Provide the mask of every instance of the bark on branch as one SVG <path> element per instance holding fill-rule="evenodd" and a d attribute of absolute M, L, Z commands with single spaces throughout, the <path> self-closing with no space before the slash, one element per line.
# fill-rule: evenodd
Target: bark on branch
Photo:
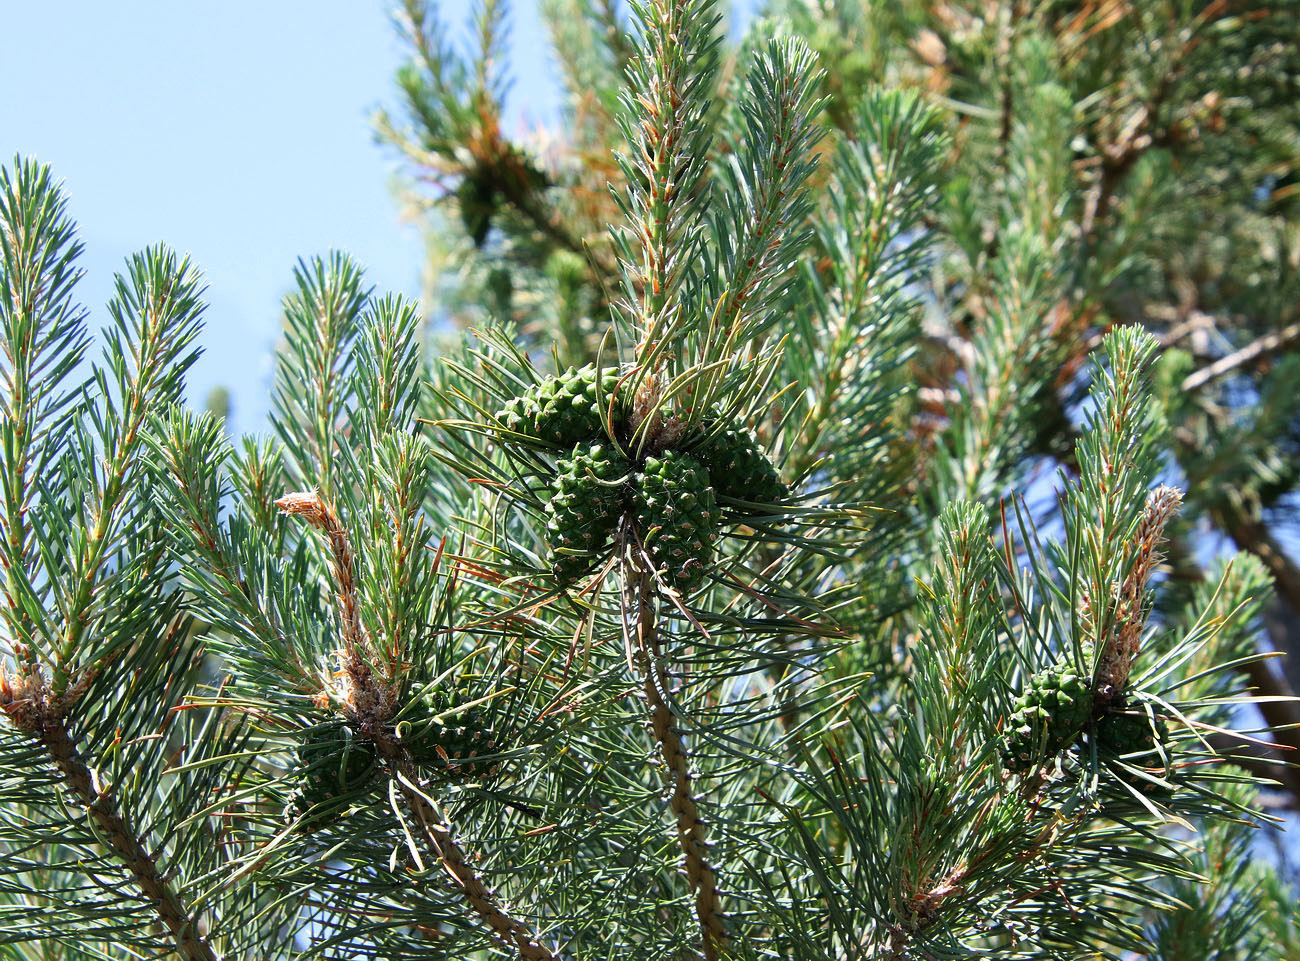
<path fill-rule="evenodd" d="M 1258 360 L 1300 343 L 1300 321 L 1263 336 L 1207 366 L 1188 375 L 1182 383 L 1182 391 L 1193 392 L 1210 382 Z"/>
<path fill-rule="evenodd" d="M 528 925 L 505 910 L 499 897 L 482 879 L 471 865 L 465 852 L 426 797 L 411 785 L 409 768 L 398 780 L 398 786 L 408 810 L 415 819 L 430 850 L 443 863 L 452 884 L 499 941 L 525 961 L 562 961 L 562 957 L 540 941 Z M 380 748 L 398 768 L 409 767 L 398 755 L 401 749 L 392 744 L 381 744 Z"/>
<path fill-rule="evenodd" d="M 683 868 L 694 895 L 694 905 L 702 936 L 702 953 L 706 961 L 717 961 L 725 952 L 730 940 L 726 925 L 715 868 L 707 859 L 708 827 L 698 807 L 690 765 L 690 758 L 677 717 L 667 699 L 668 676 L 663 664 L 657 628 L 653 578 L 650 572 L 638 563 L 630 588 L 634 595 L 636 657 L 638 662 L 651 729 L 672 782 L 669 806 L 676 819 L 676 835 L 683 854 Z"/>
<path fill-rule="evenodd" d="M 526 923 L 507 914 L 500 900 L 472 868 L 465 853 L 426 797 L 415 787 L 416 777 L 406 751 L 392 739 L 389 724 L 395 701 L 394 691 L 372 671 L 362 652 L 373 653 L 361 625 L 361 603 L 354 571 L 355 559 L 348 535 L 333 507 L 314 490 L 288 493 L 274 503 L 284 513 L 299 517 L 326 534 L 329 542 L 332 571 L 336 589 L 342 640 L 339 653 L 346 685 L 343 700 L 347 713 L 387 761 L 407 805 L 432 853 L 442 861 L 453 884 L 472 910 L 505 946 L 517 952 L 522 961 L 561 961 L 560 957 L 539 941 Z"/>
<path fill-rule="evenodd" d="M 217 956 L 202 935 L 197 921 L 180 898 L 168 884 L 141 839 L 119 809 L 111 794 L 97 791 L 90 769 L 78 751 L 65 723 L 60 719 L 51 719 L 35 734 L 63 776 L 66 784 L 83 804 L 96 825 L 98 834 L 132 875 L 140 891 L 175 942 L 178 954 L 187 961 L 217 961 Z"/>

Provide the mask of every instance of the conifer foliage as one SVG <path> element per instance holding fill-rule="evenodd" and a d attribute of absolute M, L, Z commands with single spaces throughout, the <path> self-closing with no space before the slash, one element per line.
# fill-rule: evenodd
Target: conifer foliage
<path fill-rule="evenodd" d="M 1007 11 L 1000 78 L 1034 89 L 1032 111 L 986 144 L 961 124 L 871 57 L 828 57 L 862 23 L 834 3 L 756 22 L 733 50 L 710 0 L 634 0 L 625 19 L 614 4 L 548 0 L 555 46 L 568 54 L 571 140 L 561 161 L 509 140 L 501 124 L 503 7 L 479 7 L 472 54 L 457 52 L 430 6 L 406 0 L 397 18 L 415 59 L 399 76 L 410 128 L 387 116 L 380 131 L 440 187 L 441 242 L 463 265 L 450 306 L 473 304 L 478 325 L 434 349 L 416 304 L 371 290 L 359 265 L 341 252 L 300 261 L 285 301 L 268 436 L 230 439 L 221 420 L 180 401 L 202 314 L 202 280 L 186 259 L 154 247 L 130 259 L 115 288 L 98 361 L 77 292 L 79 246 L 61 189 L 46 168 L 21 158 L 0 170 L 0 458 L 0 619 L 0 958 L 358 958 L 862 961 L 968 957 L 1261 958 L 1295 936 L 1280 879 L 1247 855 L 1262 812 L 1249 733 L 1256 634 L 1270 572 L 1252 553 L 1221 559 L 1192 588 L 1167 575 L 1186 512 L 1200 509 L 1170 472 L 1190 417 L 1165 391 L 1169 360 L 1139 324 L 1081 324 L 1100 238 L 1071 232 L 1070 92 L 1026 10 Z M 1073 438 L 1055 476 L 1026 483 L 1054 423 Z M 980 163 L 998 171 L 996 195 L 973 191 Z M 935 317 L 956 304 L 966 311 L 950 330 Z M 1095 224 L 1114 197 L 1085 203 Z"/>

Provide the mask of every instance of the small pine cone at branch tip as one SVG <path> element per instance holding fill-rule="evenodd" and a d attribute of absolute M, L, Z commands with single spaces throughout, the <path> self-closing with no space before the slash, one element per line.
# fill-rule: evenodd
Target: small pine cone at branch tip
<path fill-rule="evenodd" d="M 580 368 L 570 368 L 562 373 L 548 378 L 510 401 L 497 415 L 497 420 L 509 431 L 565 448 L 603 435 L 605 427 L 605 407 L 614 396 L 619 381 L 616 368 L 606 368 L 598 372 L 593 364 Z"/>
<path fill-rule="evenodd" d="M 546 506 L 547 527 L 546 531 L 553 572 L 563 582 L 572 581 L 586 572 L 602 557 L 623 511 L 629 464 L 610 443 L 584 443 L 576 445 L 569 457 L 558 459 L 556 476 L 551 485 L 551 495 Z"/>
<path fill-rule="evenodd" d="M 1131 708 L 1127 710 L 1109 710 L 1096 722 L 1096 743 L 1103 756 L 1114 761 L 1121 761 L 1124 766 L 1111 766 L 1119 777 L 1132 787 L 1149 796 L 1168 797 L 1173 793 L 1172 788 L 1148 780 L 1137 775 L 1129 767 L 1142 768 L 1163 780 L 1168 780 L 1169 775 L 1160 749 L 1169 749 L 1169 729 L 1161 719 L 1149 717 L 1144 711 Z"/>
<path fill-rule="evenodd" d="M 673 587 L 686 591 L 693 590 L 703 582 L 714 557 L 714 543 L 722 520 L 708 470 L 696 457 L 676 451 L 667 451 L 661 457 L 648 457 L 634 487 L 634 519 L 643 544 L 658 573 Z"/>
<path fill-rule="evenodd" d="M 440 686 L 418 694 L 405 719 L 397 725 L 398 738 L 415 763 L 431 771 L 434 776 L 444 781 L 485 780 L 495 777 L 500 769 L 491 756 L 499 752 L 498 744 L 483 705 L 472 703 L 475 699 L 466 688 L 459 686 L 450 689 Z"/>
<path fill-rule="evenodd" d="M 1109 711 L 1100 718 L 1097 724 L 1097 737 L 1099 746 L 1105 751 L 1121 757 L 1134 756 L 1155 751 L 1157 743 L 1164 743 L 1168 737 L 1167 727 L 1157 718 L 1154 723 L 1144 712 L 1128 710 L 1124 711 Z"/>
<path fill-rule="evenodd" d="M 699 455 L 708 468 L 717 495 L 756 505 L 779 504 L 788 496 L 789 489 L 780 479 L 779 474 L 751 431 L 743 428 L 730 427 L 709 438 L 699 451 Z"/>
<path fill-rule="evenodd" d="M 1006 726 L 1005 762 L 1012 770 L 1023 771 L 1031 769 L 1034 765 L 1058 754 L 1072 744 L 1091 719 L 1093 708 L 1093 690 L 1088 678 L 1078 673 L 1072 665 L 1064 662 L 1033 675 L 1017 700 Z"/>
<path fill-rule="evenodd" d="M 355 733 L 350 727 L 339 722 L 309 732 L 297 751 L 295 770 L 299 785 L 290 800 L 289 815 L 295 813 L 303 817 L 300 827 L 305 830 L 311 830 L 345 811 L 350 801 L 364 791 L 372 782 L 377 771 L 377 761 L 373 744 Z"/>

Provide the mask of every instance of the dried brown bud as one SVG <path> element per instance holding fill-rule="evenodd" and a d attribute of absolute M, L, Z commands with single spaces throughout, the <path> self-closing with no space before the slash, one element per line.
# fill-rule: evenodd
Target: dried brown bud
<path fill-rule="evenodd" d="M 1183 495 L 1177 488 L 1162 485 L 1150 492 L 1134 538 L 1130 546 L 1134 558 L 1128 574 L 1118 589 L 1114 630 L 1105 647 L 1094 678 L 1094 689 L 1099 692 L 1108 690 L 1113 698 L 1122 692 L 1139 650 L 1141 638 L 1146 622 L 1145 594 L 1150 575 L 1163 558 L 1159 550 L 1164 538 L 1164 529 L 1181 504 Z"/>
<path fill-rule="evenodd" d="M 318 493 L 314 491 L 289 492 L 274 501 L 274 505 L 284 514 L 302 517 L 314 526 L 324 527 L 329 513 Z"/>

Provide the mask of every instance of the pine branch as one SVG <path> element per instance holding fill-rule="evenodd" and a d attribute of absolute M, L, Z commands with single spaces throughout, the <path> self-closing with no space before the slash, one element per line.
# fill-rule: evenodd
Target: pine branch
<path fill-rule="evenodd" d="M 12 639 L 34 656 L 37 634 L 47 630 L 37 611 L 42 607 L 38 555 L 29 514 L 39 496 L 36 482 L 68 442 L 67 425 L 75 393 L 63 386 L 84 355 L 88 345 L 84 309 L 73 301 L 74 288 L 83 272 L 75 265 L 82 248 L 66 209 L 66 201 L 47 167 L 16 159 L 14 169 L 0 168 L 0 345 L 6 362 L 0 370 L 4 422 L 0 425 L 0 463 L 3 467 L 0 564 L 4 567 L 5 597 L 4 617 Z"/>
<path fill-rule="evenodd" d="M 1151 574 L 1164 557 L 1159 551 L 1166 527 L 1182 502 L 1183 494 L 1177 489 L 1162 484 L 1149 494 L 1136 529 L 1129 544 L 1125 545 L 1130 556 L 1129 568 L 1122 581 L 1115 588 L 1114 628 L 1108 642 L 1099 652 L 1094 678 L 1099 694 L 1105 697 L 1115 696 L 1122 691 L 1138 654 L 1141 638 L 1146 626 L 1146 616 L 1149 606 L 1146 594 Z"/>
<path fill-rule="evenodd" d="M 1291 807 L 1300 810 L 1300 770 L 1295 767 L 1297 754 L 1300 750 L 1300 702 L 1293 700 L 1297 693 L 1285 673 L 1276 671 L 1270 661 L 1256 660 L 1246 666 L 1253 687 L 1263 699 L 1258 708 L 1273 731 L 1273 738 L 1285 748 L 1282 760 L 1288 764 L 1279 778 L 1289 788 Z M 1300 618 L 1300 568 L 1264 524 L 1220 511 L 1216 525 L 1226 532 L 1237 549 L 1257 559 L 1271 575 L 1278 604 L 1284 605 L 1292 620 Z M 1273 635 L 1273 648 L 1287 653 L 1289 657 L 1296 658 L 1297 652 L 1285 643 L 1286 638 Z"/>
<path fill-rule="evenodd" d="M 284 301 L 285 339 L 278 359 L 273 397 L 272 423 L 290 455 L 301 483 L 315 483 L 324 495 L 333 497 L 337 483 L 335 463 L 341 446 L 355 442 L 343 418 L 352 396 L 353 351 L 360 316 L 369 296 L 360 267 L 348 256 L 335 252 L 326 259 L 318 258 L 299 262 L 293 271 L 296 288 Z"/>
<path fill-rule="evenodd" d="M 0 667 L 0 711 L 32 747 L 9 757 L 37 787 L 28 792 L 7 791 L 8 800 L 68 813 L 40 791 L 35 769 L 53 764 L 66 788 L 86 811 L 89 835 L 82 841 L 76 817 L 7 821 L 5 852 L 15 857 L 13 891 L 28 895 L 22 850 L 42 849 L 55 865 L 59 846 L 81 847 L 92 862 L 101 848 L 130 874 L 141 896 L 184 958 L 215 961 L 216 954 L 168 873 L 153 860 L 167 849 L 177 871 L 194 850 L 159 830 L 165 804 L 186 818 L 208 785 L 200 778 L 172 791 L 143 776 L 162 769 L 161 749 L 176 697 L 185 690 L 199 659 L 166 569 L 148 496 L 141 455 L 147 420 L 180 397 L 202 311 L 200 277 L 187 261 L 158 246 L 131 257 L 110 304 L 103 363 L 94 367 L 76 400 L 61 385 L 81 361 L 86 343 L 83 312 L 71 302 L 78 245 L 59 192 L 44 168 L 24 163 L 15 174 L 0 170 L 0 331 L 7 356 L 3 429 L 5 464 L 5 563 L 9 622 L 15 626 Z M 79 921 L 106 926 L 132 911 L 79 900 L 75 891 L 68 905 Z M 114 738 L 103 769 L 92 768 L 82 746 Z M 132 814 L 126 801 L 143 779 L 145 808 Z M 16 932 L 18 939 L 43 927 L 39 919 Z M 125 681 L 104 667 L 112 661 L 124 670 Z M 132 697 L 131 714 L 122 713 L 122 699 Z M 146 932 L 130 943 L 152 943 Z"/>
<path fill-rule="evenodd" d="M 1220 19 L 1231 20 L 1236 14 L 1234 4 L 1211 0 L 1185 24 L 1172 17 L 1169 24 L 1181 27 L 1177 34 L 1167 34 L 1158 48 L 1167 53 L 1158 71 L 1154 87 L 1144 99 L 1136 105 L 1114 137 L 1098 144 L 1099 177 L 1087 195 L 1080 222 L 1081 236 L 1078 260 L 1081 269 L 1088 262 L 1090 253 L 1096 244 L 1101 225 L 1109 218 L 1114 200 L 1124 181 L 1144 154 L 1154 147 L 1170 145 L 1169 130 L 1154 129 L 1160 112 L 1181 80 L 1189 55 L 1203 43 L 1205 36 Z"/>
<path fill-rule="evenodd" d="M 399 681 L 393 668 L 386 677 L 376 676 L 364 655 L 373 653 L 361 627 L 361 601 L 355 580 L 355 561 L 348 534 L 330 505 L 314 492 L 287 494 L 275 503 L 282 512 L 299 518 L 326 534 L 344 644 L 338 653 L 342 666 L 343 687 L 337 692 L 341 705 L 362 735 L 371 740 L 382 758 L 386 759 L 407 806 L 433 852 L 443 863 L 453 884 L 468 905 L 502 943 L 516 950 L 523 961 L 558 961 L 558 956 L 538 941 L 527 924 L 508 915 L 495 893 L 489 890 L 470 865 L 467 856 L 424 794 L 415 785 L 415 772 L 405 748 L 395 740 L 390 724 Z M 395 656 L 403 659 L 409 651 L 394 651 Z"/>
<path fill-rule="evenodd" d="M 591 247 L 579 236 L 566 227 L 558 212 L 547 205 L 543 197 L 533 190 L 528 190 L 520 179 L 508 176 L 500 178 L 498 185 L 503 197 L 531 224 L 537 232 L 565 250 L 582 257 L 587 265 L 592 281 L 602 284 L 615 275 L 616 271 L 604 252 Z"/>
<path fill-rule="evenodd" d="M 1141 591 L 1135 580 L 1146 581 L 1141 565 L 1152 558 L 1154 541 L 1138 539 L 1153 496 L 1147 492 L 1155 472 L 1156 443 L 1160 428 L 1154 407 L 1145 387 L 1156 344 L 1151 336 L 1133 328 L 1120 328 L 1104 340 L 1111 369 L 1092 386 L 1097 407 L 1078 446 L 1079 484 L 1064 514 L 1072 549 L 1082 553 L 1078 568 L 1078 631 L 1099 658 L 1114 658 L 1130 664 L 1118 646 L 1136 641 L 1145 613 L 1138 598 Z M 1175 491 L 1152 508 L 1150 529 L 1158 539 L 1168 518 L 1164 508 L 1182 499 Z M 1099 673 L 1098 685 L 1106 684 Z"/>
<path fill-rule="evenodd" d="M 162 248 L 155 248 L 130 258 L 128 280 L 118 276 L 116 298 L 108 305 L 116 326 L 111 329 L 107 360 L 117 381 L 116 392 L 122 406 L 118 418 L 110 422 L 101 439 L 104 446 L 103 473 L 95 489 L 94 521 L 70 571 L 76 585 L 64 611 L 63 637 L 55 656 L 52 688 L 54 696 L 62 696 L 72 676 L 74 659 L 81 650 L 101 572 L 112 553 L 123 530 L 124 512 L 135 482 L 144 425 L 158 407 L 175 401 L 180 395 L 184 374 L 199 353 L 190 347 L 199 330 L 202 290 L 199 275 L 187 258 L 179 258 Z M 113 396 L 102 374 L 101 384 L 105 397 Z"/>
<path fill-rule="evenodd" d="M 155 859 L 133 825 L 122 813 L 112 795 L 96 788 L 93 773 L 78 751 L 63 719 L 55 716 L 46 719 L 34 734 L 63 775 L 65 782 L 85 808 L 97 827 L 99 836 L 131 874 L 138 888 L 176 944 L 177 953 L 187 961 L 217 961 L 218 956 L 201 933 L 198 923 L 159 868 Z"/>
<path fill-rule="evenodd" d="M 998 37 L 995 59 L 999 75 L 998 84 L 998 128 L 994 161 L 994 168 L 999 174 L 995 179 L 1001 188 L 1009 179 L 1011 146 L 1016 105 L 1014 54 L 1018 38 L 1018 29 L 1025 12 L 1021 0 L 1014 0 L 1009 9 L 1000 2 L 997 7 Z M 989 235 L 984 251 L 986 262 L 996 258 L 1002 233 L 995 223 L 989 231 Z"/>
<path fill-rule="evenodd" d="M 523 961 L 562 961 L 562 956 L 540 942 L 526 923 L 510 915 L 505 908 L 500 897 L 486 885 L 473 868 L 466 853 L 424 793 L 414 786 L 414 773 L 395 745 L 388 741 L 379 741 L 380 749 L 396 770 L 399 790 L 432 853 L 441 860 L 453 885 L 477 915 L 503 945 L 517 952 Z"/>
<path fill-rule="evenodd" d="M 794 260 L 811 233 L 806 223 L 810 205 L 805 188 L 816 167 L 810 156 L 821 133 L 813 122 L 820 105 L 815 93 L 811 53 L 802 43 L 772 41 L 752 65 L 740 106 L 745 119 L 745 138 L 741 148 L 730 156 L 715 204 L 724 211 L 712 230 L 721 252 L 716 272 L 719 296 L 710 321 L 710 337 L 701 347 L 701 363 L 709 364 L 723 359 L 734 346 L 752 341 L 770 319 L 767 315 L 786 287 Z"/>
<path fill-rule="evenodd" d="M 275 611 L 266 609 L 259 591 L 266 589 L 262 571 L 248 563 L 221 524 L 222 502 L 228 492 L 225 475 L 230 451 L 218 424 L 210 415 L 195 415 L 177 409 L 159 424 L 149 439 L 155 468 L 167 484 L 159 504 L 171 522 L 171 530 L 182 546 L 175 550 L 184 576 L 194 594 L 196 611 L 215 627 L 247 641 L 236 648 L 244 656 L 233 661 L 241 667 L 257 661 L 259 676 L 274 679 L 275 686 L 303 692 L 314 692 L 304 679 L 308 673 L 292 648 L 287 626 Z M 249 516 L 259 537 L 279 546 L 274 497 L 283 490 L 279 456 L 254 446 L 235 479 L 245 481 L 238 503 Z M 277 484 L 274 494 L 268 485 Z"/>
<path fill-rule="evenodd" d="M 32 738 L 62 775 L 63 782 L 85 809 L 96 829 L 94 837 L 132 876 L 140 893 L 176 945 L 177 952 L 188 961 L 216 961 L 217 955 L 202 934 L 197 917 L 190 911 L 165 872 L 160 872 L 145 829 L 122 808 L 113 786 L 104 784 L 83 756 L 69 727 L 69 717 L 76 702 L 85 693 L 88 682 L 57 696 L 41 674 L 11 674 L 5 671 L 0 672 L 0 710 L 15 728 Z M 158 649 L 170 653 L 190 629 L 188 621 L 172 618 Z"/>
<path fill-rule="evenodd" d="M 700 925 L 704 961 L 719 961 L 730 945 L 715 868 L 706 858 L 708 847 L 708 825 L 700 813 L 690 765 L 690 755 L 682 735 L 682 721 L 668 701 L 669 680 L 658 636 L 655 576 L 647 559 L 637 556 L 640 547 L 630 540 L 624 547 L 624 570 L 632 570 L 624 585 L 624 633 L 629 656 L 640 676 L 650 728 L 672 783 L 668 806 L 676 820 L 676 835 L 682 854 L 685 874 L 693 892 L 696 917 Z"/>
<path fill-rule="evenodd" d="M 968 343 L 957 340 L 959 351 L 953 362 L 962 372 L 961 403 L 950 408 L 951 421 L 937 439 L 939 447 L 928 466 L 935 489 L 931 496 L 935 506 L 961 499 L 991 504 L 1023 465 L 1023 454 L 1033 436 L 1032 419 L 1043 403 L 1042 396 L 1052 388 L 1062 347 L 1054 335 L 1053 312 L 1059 298 L 1050 251 L 1044 238 L 1034 233 L 1007 233 L 1000 240 L 997 257 L 988 267 L 992 276 L 985 313 Z"/>
<path fill-rule="evenodd" d="M 908 291 L 918 281 L 934 239 L 920 221 L 939 193 L 934 173 L 945 145 L 939 114 L 914 95 L 873 89 L 858 109 L 851 135 L 837 144 L 825 211 L 814 218 L 818 259 L 805 258 L 806 281 L 798 293 L 811 307 L 806 333 L 798 330 L 786 354 L 786 368 L 802 387 L 807 411 L 799 430 L 788 437 L 788 464 L 794 478 L 802 478 L 829 455 L 832 478 L 860 484 L 879 475 L 878 466 L 862 468 L 869 440 L 862 435 L 873 424 L 883 434 L 885 398 L 893 398 L 885 383 L 910 354 L 918 302 Z"/>
<path fill-rule="evenodd" d="M 314 491 L 287 493 L 274 503 L 282 513 L 300 518 L 324 534 L 328 542 L 330 563 L 335 589 L 342 644 L 336 653 L 341 666 L 340 687 L 335 691 L 342 706 L 372 738 L 391 717 L 395 699 L 393 670 L 377 677 L 370 661 L 379 659 L 361 625 L 361 601 L 357 587 L 355 557 L 348 534 L 331 505 Z"/>
<path fill-rule="evenodd" d="M 1185 393 L 1194 392 L 1207 384 L 1240 368 L 1283 351 L 1300 342 L 1300 321 L 1262 336 L 1184 378 L 1181 387 Z"/>
<path fill-rule="evenodd" d="M 675 301 L 701 236 L 704 188 L 711 137 L 706 117 L 716 63 L 714 31 L 718 18 L 711 0 L 638 0 L 631 5 L 642 31 L 641 49 L 629 68 L 633 87 L 624 99 L 627 115 L 621 120 L 631 156 L 620 159 L 629 184 L 624 204 L 631 235 L 622 252 L 625 287 L 639 330 L 638 358 L 657 350 L 681 320 L 683 307 Z"/>

